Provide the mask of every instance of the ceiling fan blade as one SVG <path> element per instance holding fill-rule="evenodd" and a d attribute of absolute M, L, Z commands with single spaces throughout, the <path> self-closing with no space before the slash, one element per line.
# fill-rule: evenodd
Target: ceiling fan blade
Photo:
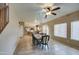
<path fill-rule="evenodd" d="M 56 7 L 58 8 L 55 8 L 51 11 L 54 11 L 60 9 L 60 7 Z"/>
<path fill-rule="evenodd" d="M 58 15 L 55 13 L 50 13 L 53 15 Z"/>
<path fill-rule="evenodd" d="M 50 11 L 50 9 L 51 8 L 47 7 L 43 9 L 47 10 L 45 11 L 48 12 Z"/>
<path fill-rule="evenodd" d="M 47 9 L 50 11 L 50 10 L 49 6 Z"/>

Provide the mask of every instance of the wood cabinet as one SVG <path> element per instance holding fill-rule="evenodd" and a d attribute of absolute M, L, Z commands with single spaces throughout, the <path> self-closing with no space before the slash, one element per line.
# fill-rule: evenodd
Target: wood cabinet
<path fill-rule="evenodd" d="M 2 32 L 8 23 L 9 21 L 9 7 L 5 4 L 7 3 L 0 3 L 0 34 Z"/>

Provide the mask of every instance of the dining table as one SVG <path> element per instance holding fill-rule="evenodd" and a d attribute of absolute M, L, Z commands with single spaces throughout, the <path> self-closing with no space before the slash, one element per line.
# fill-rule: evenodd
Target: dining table
<path fill-rule="evenodd" d="M 33 42 L 37 43 L 36 44 L 36 45 L 40 44 L 41 40 L 42 40 L 42 36 L 45 36 L 47 34 L 43 33 L 33 33 L 33 38 L 34 36 Z"/>

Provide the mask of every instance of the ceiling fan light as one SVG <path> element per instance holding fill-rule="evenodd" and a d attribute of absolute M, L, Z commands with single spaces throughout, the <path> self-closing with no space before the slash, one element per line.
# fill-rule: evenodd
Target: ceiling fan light
<path fill-rule="evenodd" d="M 51 15 L 51 12 L 47 12 L 46 15 Z"/>

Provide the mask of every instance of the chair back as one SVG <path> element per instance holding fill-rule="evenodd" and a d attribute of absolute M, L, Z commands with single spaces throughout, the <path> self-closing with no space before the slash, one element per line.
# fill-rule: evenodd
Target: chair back
<path fill-rule="evenodd" d="M 42 41 L 41 39 L 42 44 L 48 44 L 48 42 L 50 38 L 50 36 L 49 35 L 46 35 L 42 36 Z"/>

